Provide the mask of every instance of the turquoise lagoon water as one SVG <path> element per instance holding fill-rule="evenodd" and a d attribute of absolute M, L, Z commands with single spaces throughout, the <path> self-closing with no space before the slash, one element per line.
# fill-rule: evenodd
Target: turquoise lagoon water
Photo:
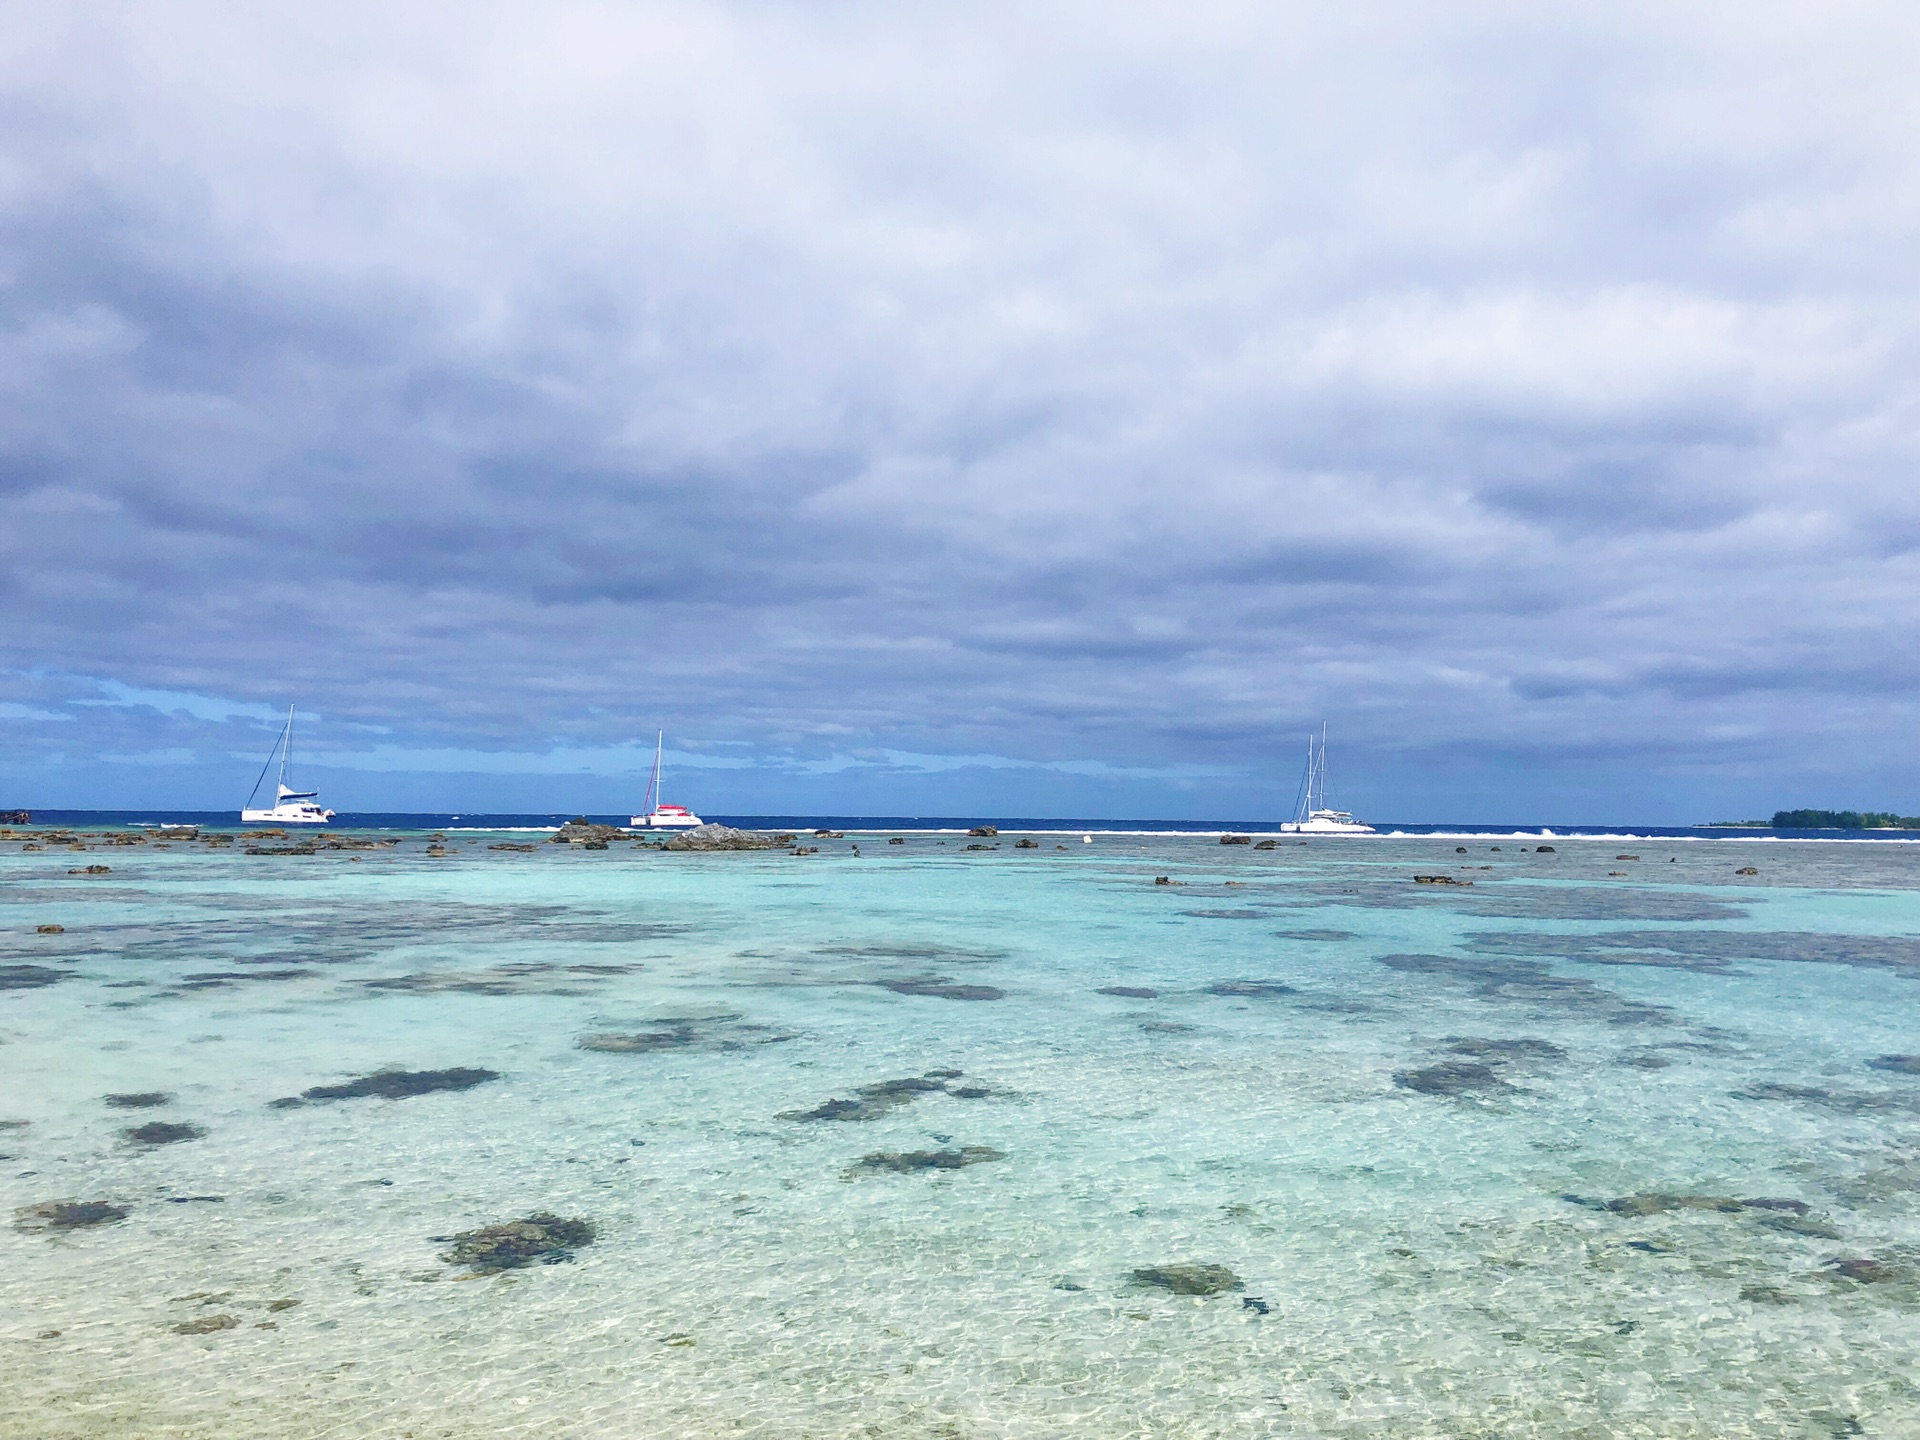
<path fill-rule="evenodd" d="M 37 1437 L 524 1436 L 1799 1436 L 1920 1434 L 1920 1077 L 1870 1062 L 1919 1050 L 1920 850 L 1908 845 L 1639 842 L 1557 840 L 1551 856 L 1506 841 L 1330 840 L 1261 852 L 1193 837 L 1123 837 L 970 853 L 927 836 L 820 841 L 819 855 L 487 850 L 501 836 L 463 835 L 435 858 L 416 835 L 387 850 L 255 857 L 184 846 L 0 852 L 0 940 L 12 987 L 0 992 L 0 1120 L 6 1209 L 92 1199 L 128 1207 L 118 1224 L 0 1230 L 0 1434 Z M 477 1277 L 447 1261 L 448 1235 L 545 1211 L 591 1221 L 597 1237 L 563 1262 Z M 274 1108 L 272 1100 L 381 1070 L 496 1069 L 502 1078 L 463 1091 Z M 964 1072 L 851 1119 L 784 1118 L 929 1070 Z M 1135 1280 L 1135 1270 L 1178 1263 L 1228 1266 L 1242 1288 L 1192 1297 Z M 911 1173 L 858 1167 L 862 1156 L 974 1146 L 1005 1158 Z M 204 1138 L 141 1148 L 119 1132 L 154 1118 L 204 1126 Z M 1788 1208 L 1606 1203 L 1657 1194 L 1801 1202 Z M 626 1054 L 579 1048 L 605 1032 L 673 1037 Z M 157 1109 L 110 1109 L 107 1093 L 170 1093 Z M 1443 871 L 1473 886 L 1412 883 Z"/>

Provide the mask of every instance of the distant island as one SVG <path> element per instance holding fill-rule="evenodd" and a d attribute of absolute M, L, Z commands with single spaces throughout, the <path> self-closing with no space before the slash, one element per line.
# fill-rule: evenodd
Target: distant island
<path fill-rule="evenodd" d="M 1881 812 L 1859 812 L 1844 810 L 1797 809 L 1776 812 L 1770 821 L 1772 828 L 1830 828 L 1851 830 L 1874 829 L 1920 829 L 1920 818 Z"/>

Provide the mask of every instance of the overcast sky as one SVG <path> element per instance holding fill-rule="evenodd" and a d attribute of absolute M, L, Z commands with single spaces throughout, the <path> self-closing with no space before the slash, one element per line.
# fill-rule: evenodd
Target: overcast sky
<path fill-rule="evenodd" d="M 1290 810 L 1307 727 L 1329 723 L 1337 796 L 1370 818 L 1684 822 L 1826 803 L 1919 810 L 1920 510 L 1920 10 L 1909 4 L 782 4 L 61 4 L 10 6 L 0 63 L 0 805 L 238 805 L 290 701 L 307 713 L 296 758 L 335 808 L 621 809 L 637 802 L 655 728 L 668 730 L 675 798 L 719 812 L 997 813 L 1256 818 Z"/>

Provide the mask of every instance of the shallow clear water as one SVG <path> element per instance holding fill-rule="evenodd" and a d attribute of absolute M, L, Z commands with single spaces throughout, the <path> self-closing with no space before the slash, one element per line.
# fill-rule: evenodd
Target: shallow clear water
<path fill-rule="evenodd" d="M 1920 1434 L 1920 1077 L 1868 1062 L 1919 1050 L 1920 858 L 1912 846 L 1645 842 L 1630 861 L 1611 843 L 1556 840 L 1557 854 L 1417 839 L 1289 843 L 1267 852 L 1172 836 L 967 854 L 953 838 L 819 840 L 819 855 L 487 850 L 487 834 L 373 851 L 251 857 L 186 845 L 31 851 L 0 843 L 0 959 L 54 982 L 0 990 L 0 1122 L 5 1211 L 56 1200 L 113 1201 L 126 1219 L 79 1229 L 0 1228 L 0 1434 L 31 1436 L 1785 1436 Z M 591 1221 L 597 1236 L 567 1261 L 476 1277 L 445 1260 L 452 1234 L 545 1211 Z M 271 1101 L 381 1069 L 500 1071 L 469 1090 L 273 1107 Z M 965 1072 L 858 1119 L 780 1119 L 935 1069 Z M 1189 1263 L 1228 1266 L 1242 1288 L 1192 1297 L 1133 1280 L 1135 1269 Z M 974 1146 L 1005 1158 L 909 1173 L 858 1167 L 862 1156 Z M 119 1132 L 154 1119 L 202 1125 L 205 1137 L 142 1148 Z M 1605 1203 L 1650 1194 L 1801 1201 L 1792 1208 Z M 673 1035 L 665 1047 L 610 1054 L 577 1043 L 600 1033 Z M 988 988 L 994 1000 L 896 992 L 880 981 Z M 107 1093 L 170 1093 L 155 1109 L 111 1109 Z M 1414 873 L 1473 879 L 1473 886 L 1415 885 Z"/>

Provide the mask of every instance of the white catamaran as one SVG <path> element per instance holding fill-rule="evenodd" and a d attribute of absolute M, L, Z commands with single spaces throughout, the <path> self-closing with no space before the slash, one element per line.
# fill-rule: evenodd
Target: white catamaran
<path fill-rule="evenodd" d="M 690 830 L 703 824 L 702 819 L 683 806 L 661 803 L 662 756 L 664 731 L 657 733 L 655 761 L 643 805 L 647 807 L 642 814 L 632 815 L 629 828 L 656 830 Z"/>
<path fill-rule="evenodd" d="M 1351 813 L 1332 809 L 1328 796 L 1326 751 L 1326 728 L 1324 724 L 1320 737 L 1308 736 L 1308 753 L 1294 820 L 1281 824 L 1282 832 L 1315 835 L 1356 835 L 1377 833 L 1372 827 L 1355 821 Z"/>
<path fill-rule="evenodd" d="M 250 806 L 277 754 L 280 760 L 275 803 L 272 808 L 242 808 L 241 824 L 308 825 L 325 825 L 333 818 L 335 812 L 323 809 L 314 803 L 318 792 L 299 792 L 290 788 L 287 783 L 290 767 L 291 745 L 294 711 L 290 705 L 287 720 L 247 801 Z"/>

